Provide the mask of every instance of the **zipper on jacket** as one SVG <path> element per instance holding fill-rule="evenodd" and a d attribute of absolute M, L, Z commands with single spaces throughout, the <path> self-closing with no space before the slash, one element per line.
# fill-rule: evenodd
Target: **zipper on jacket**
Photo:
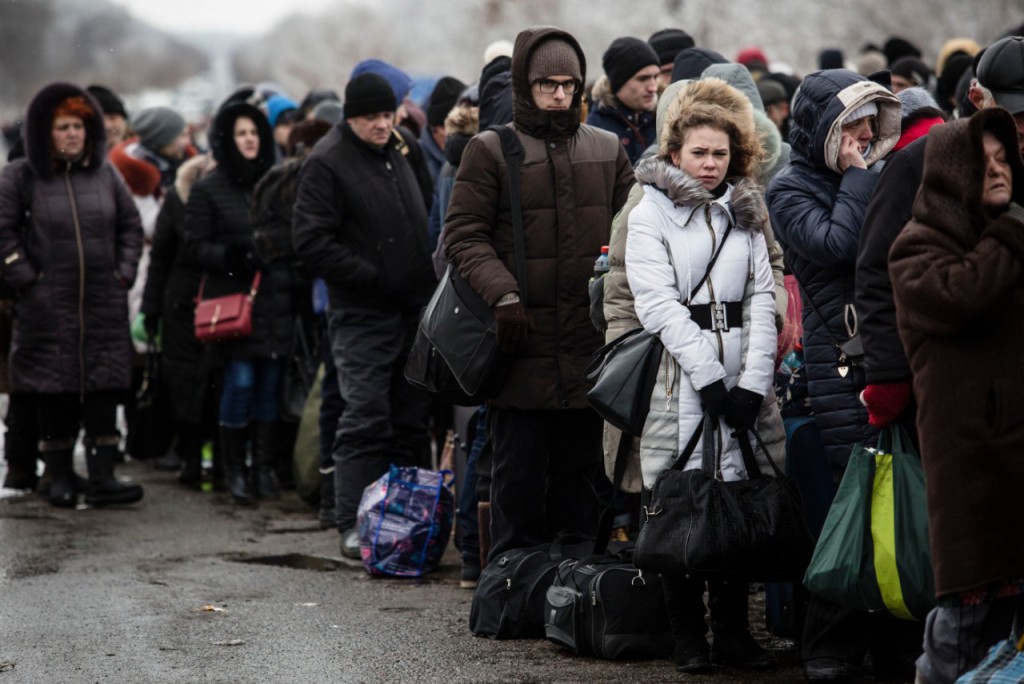
<path fill-rule="evenodd" d="M 70 179 L 71 165 L 69 160 L 65 170 L 65 178 L 72 214 L 73 223 L 75 228 L 76 241 L 78 250 L 79 272 L 79 288 L 78 307 L 79 325 L 80 329 L 79 336 L 80 391 L 80 398 L 84 399 L 86 384 L 85 355 L 84 347 L 85 343 L 84 297 L 85 279 L 84 247 L 78 211 L 72 184 Z"/>

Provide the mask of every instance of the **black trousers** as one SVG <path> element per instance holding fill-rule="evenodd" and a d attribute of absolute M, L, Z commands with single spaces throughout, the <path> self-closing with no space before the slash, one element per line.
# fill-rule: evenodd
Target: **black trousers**
<path fill-rule="evenodd" d="M 833 603 L 812 595 L 808 604 L 801 643 L 801 656 L 803 661 L 821 658 L 833 658 L 857 666 L 861 665 L 866 654 L 870 650 L 875 661 L 901 655 L 921 652 L 924 629 L 924 622 L 904 620 L 882 614 L 871 614 Z"/>
<path fill-rule="evenodd" d="M 488 562 L 507 550 L 538 545 L 550 541 L 560 529 L 573 530 L 590 535 L 595 534 L 600 510 L 593 483 L 595 473 L 601 461 L 602 420 L 591 409 L 541 410 L 537 411 L 491 408 L 491 425 L 493 444 L 490 494 L 492 543 Z"/>
<path fill-rule="evenodd" d="M 327 311 L 329 331 L 341 398 L 344 408 L 338 421 L 334 447 L 337 526 L 342 533 L 354 527 L 363 490 L 387 471 L 390 465 L 428 467 L 430 458 L 427 424 L 430 407 L 430 397 L 408 384 L 404 377 L 404 367 L 419 318 L 419 312 L 410 310 L 379 310 L 346 308 Z"/>
<path fill-rule="evenodd" d="M 45 394 L 36 395 L 36 412 L 39 440 L 43 442 L 49 442 L 71 440 L 72 447 L 80 428 L 84 427 L 87 437 L 92 439 L 117 436 L 116 419 L 117 406 L 123 398 L 123 390 L 102 390 L 88 393 L 83 396 L 75 393 Z"/>

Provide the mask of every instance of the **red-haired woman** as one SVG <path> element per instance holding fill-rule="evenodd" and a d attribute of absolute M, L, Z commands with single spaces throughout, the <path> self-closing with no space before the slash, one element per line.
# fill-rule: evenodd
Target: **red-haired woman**
<path fill-rule="evenodd" d="M 127 504 L 142 499 L 142 487 L 118 483 L 113 473 L 120 437 L 116 427 L 116 407 L 130 382 L 132 348 L 128 326 L 127 291 L 135 277 L 143 239 L 139 214 L 120 175 L 107 163 L 102 109 L 85 90 L 67 83 L 55 83 L 42 88 L 31 101 L 25 119 L 26 159 L 11 163 L 0 172 L 0 275 L 16 292 L 11 353 L 11 383 L 15 391 L 34 395 L 41 453 L 53 478 L 48 498 L 53 506 L 73 507 L 77 500 L 72 457 L 79 429 L 84 426 L 89 481 L 84 500 L 91 505 Z"/>

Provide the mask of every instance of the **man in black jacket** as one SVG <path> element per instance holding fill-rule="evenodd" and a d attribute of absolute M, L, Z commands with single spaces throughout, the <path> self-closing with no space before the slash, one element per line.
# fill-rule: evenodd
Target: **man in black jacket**
<path fill-rule="evenodd" d="M 338 423 L 334 447 L 337 524 L 342 535 L 340 552 L 351 559 L 360 557 L 356 513 L 363 489 L 388 470 L 389 464 L 426 466 L 429 451 L 425 424 L 430 401 L 404 381 L 403 370 L 421 310 L 436 284 L 427 243 L 427 203 L 393 126 L 397 101 L 387 81 L 379 75 L 364 72 L 349 82 L 345 92 L 344 119 L 316 147 L 302 168 L 293 219 L 294 248 L 308 270 L 328 283 L 328 326 L 339 385 L 346 407 Z"/>

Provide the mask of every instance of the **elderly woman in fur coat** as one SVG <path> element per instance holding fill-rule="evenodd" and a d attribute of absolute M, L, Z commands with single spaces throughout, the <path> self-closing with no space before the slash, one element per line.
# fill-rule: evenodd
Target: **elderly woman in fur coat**
<path fill-rule="evenodd" d="M 1024 370 L 1024 171 L 1013 117 L 1003 109 L 992 108 L 933 129 L 928 138 L 922 184 L 913 208 L 913 217 L 891 247 L 890 264 L 899 331 L 912 369 L 922 461 L 926 477 L 930 541 L 938 607 L 926 619 L 923 656 L 917 660 L 918 680 L 932 684 L 950 683 L 981 660 L 990 646 L 1008 636 L 1015 617 L 1024 619 L 1024 546 L 1020 542 L 1020 485 L 1024 478 Z"/>
<path fill-rule="evenodd" d="M 625 267 L 640 323 L 664 342 L 666 356 L 651 400 L 651 410 L 641 438 L 641 466 L 645 488 L 651 488 L 660 472 L 671 466 L 707 414 L 715 423 L 722 478 L 731 481 L 748 477 L 737 438 L 755 426 L 762 401 L 771 386 L 776 345 L 774 282 L 762 225 L 767 219 L 762 190 L 753 179 L 762 155 L 749 100 L 722 80 L 709 77 L 691 85 L 670 107 L 660 137 L 659 156 L 641 162 L 635 173 L 645 195 L 629 216 Z M 686 578 L 664 578 L 675 643 L 675 662 L 681 672 L 700 672 L 715 664 L 763 667 L 773 664 L 773 657 L 751 638 L 747 620 L 747 584 L 739 582 L 709 581 L 713 653 L 705 638 L 704 582 Z M 684 467 L 700 468 L 701 443 Z M 714 253 L 721 253 L 709 270 Z"/>

